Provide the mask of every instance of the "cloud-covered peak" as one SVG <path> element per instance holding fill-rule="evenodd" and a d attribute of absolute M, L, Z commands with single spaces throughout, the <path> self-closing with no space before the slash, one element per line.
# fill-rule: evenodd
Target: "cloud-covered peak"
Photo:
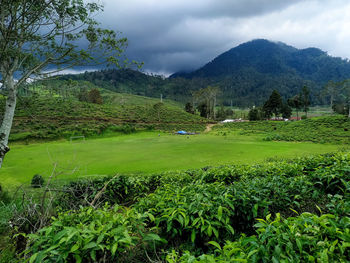
<path fill-rule="evenodd" d="M 159 72 L 168 74 L 180 70 L 188 70 L 198 68 L 221 53 L 242 43 L 253 39 L 260 38 L 283 42 L 299 48 L 316 47 L 323 49 L 336 56 L 350 57 L 350 30 L 350 3 L 345 0 L 326 1 L 322 0 L 200 0 L 165 0 L 161 1 L 151 0 L 104 0 L 105 11 L 98 18 L 104 26 L 122 32 L 129 40 L 129 46 L 127 54 L 130 58 L 145 62 L 145 71 Z"/>

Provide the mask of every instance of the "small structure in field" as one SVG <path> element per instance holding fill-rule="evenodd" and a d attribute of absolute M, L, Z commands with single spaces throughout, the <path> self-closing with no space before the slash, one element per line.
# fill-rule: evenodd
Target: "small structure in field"
<path fill-rule="evenodd" d="M 223 121 L 221 121 L 221 123 L 225 123 L 240 122 L 246 122 L 250 120 L 244 120 L 241 118 L 237 119 L 226 119 Z"/>
<path fill-rule="evenodd" d="M 182 130 L 175 133 L 178 135 L 195 135 L 200 133 L 188 132 Z"/>

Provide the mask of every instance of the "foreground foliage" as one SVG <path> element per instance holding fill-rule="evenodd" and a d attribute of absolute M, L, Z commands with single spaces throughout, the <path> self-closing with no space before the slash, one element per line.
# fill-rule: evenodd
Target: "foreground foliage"
<path fill-rule="evenodd" d="M 160 260 L 170 262 L 347 262 L 350 258 L 350 152 L 339 152 L 290 160 L 282 160 L 256 165 L 234 165 L 176 172 L 156 175 L 107 177 L 96 180 L 84 180 L 65 185 L 64 192 L 55 198 L 63 211 L 70 210 L 52 218 L 51 223 L 37 232 L 24 234 L 28 245 L 25 255 L 30 262 L 70 262 L 75 260 L 85 262 L 144 262 L 150 260 Z M 74 203 L 77 207 L 72 211 L 70 205 Z M 112 207 L 103 205 L 107 200 Z M 90 208 L 78 208 L 86 205 Z"/>

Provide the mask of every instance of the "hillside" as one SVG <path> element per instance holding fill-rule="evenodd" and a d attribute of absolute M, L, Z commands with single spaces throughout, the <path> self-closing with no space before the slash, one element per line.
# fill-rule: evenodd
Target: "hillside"
<path fill-rule="evenodd" d="M 173 102 L 167 101 L 160 103 L 159 99 L 155 99 L 139 96 L 127 94 L 121 94 L 101 89 L 102 96 L 107 102 L 101 105 L 92 103 L 82 102 L 71 96 L 65 97 L 55 94 L 45 95 L 45 89 L 41 89 L 41 94 L 36 93 L 36 96 L 24 97 L 20 97 L 16 110 L 14 121 L 10 137 L 10 141 L 37 139 L 49 139 L 68 138 L 72 136 L 93 136 L 103 134 L 120 132 L 125 133 L 129 133 L 139 129 L 146 129 L 150 130 L 157 129 L 169 131 L 174 131 L 180 129 L 184 129 L 190 131 L 203 131 L 207 121 L 199 116 L 186 113 L 180 106 Z M 0 100 L 0 109 L 3 109 L 4 100 Z"/>
<path fill-rule="evenodd" d="M 263 136 L 263 140 L 270 141 L 272 140 L 277 141 L 296 141 L 303 142 L 308 141 L 318 143 L 349 144 L 350 140 L 350 119 L 344 116 L 322 116 L 294 122 L 272 121 L 257 121 L 234 123 L 229 123 L 214 127 L 214 131 L 216 131 L 218 135 L 226 135 L 232 132 L 233 133 L 237 132 L 240 134 L 249 135 L 253 135 L 255 136 L 259 134 Z"/>
<path fill-rule="evenodd" d="M 68 81 L 66 80 L 85 81 L 104 89 L 119 93 L 126 93 L 143 96 L 159 98 L 162 94 L 163 98 L 167 98 L 184 103 L 187 102 L 191 95 L 189 87 L 191 83 L 189 80 L 180 78 L 174 79 L 165 78 L 165 77 L 157 75 L 150 75 L 130 69 L 107 69 L 99 71 L 91 72 L 86 72 L 82 74 L 69 75 L 63 75 L 59 77 L 59 80 Z"/>
<path fill-rule="evenodd" d="M 298 93 L 303 85 L 307 85 L 311 90 L 314 104 L 322 103 L 325 101 L 317 97 L 323 85 L 330 80 L 337 81 L 350 78 L 350 62 L 342 59 L 329 56 L 326 52 L 316 48 L 298 49 L 279 42 L 271 42 L 267 40 L 257 39 L 240 45 L 220 55 L 213 60 L 197 70 L 189 73 L 175 73 L 170 78 L 178 78 L 178 77 L 190 79 L 201 78 L 207 78 L 210 83 L 220 86 L 227 100 L 225 104 L 228 104 L 228 100 L 233 100 L 234 104 L 243 105 L 261 104 L 269 95 L 273 89 L 277 89 L 282 95 L 287 98 Z"/>
<path fill-rule="evenodd" d="M 155 75 L 149 75 L 129 69 L 118 70 L 112 69 L 93 72 L 86 72 L 82 74 L 61 76 L 60 79 L 65 80 L 69 79 L 89 82 L 99 87 L 118 92 L 159 98 L 162 93 L 163 98 L 167 98 L 184 103 L 191 101 L 191 93 L 209 85 L 217 86 L 221 89 L 222 93 L 218 100 L 219 104 L 241 106 L 261 105 L 269 96 L 274 89 L 278 90 L 285 99 L 297 94 L 305 84 L 311 89 L 313 105 L 328 103 L 328 98 L 320 97 L 320 92 L 324 85 L 330 80 L 338 81 L 350 78 L 350 62 L 340 58 L 332 57 L 322 50 L 315 48 L 298 49 L 280 42 L 272 42 L 267 40 L 257 39 L 240 45 L 220 55 L 196 71 L 186 73 L 176 72 L 168 78 Z"/>

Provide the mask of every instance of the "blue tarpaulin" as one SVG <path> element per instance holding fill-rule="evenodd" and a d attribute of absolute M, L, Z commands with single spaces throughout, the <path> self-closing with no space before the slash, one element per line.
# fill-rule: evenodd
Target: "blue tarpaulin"
<path fill-rule="evenodd" d="M 184 135 L 188 134 L 187 133 L 186 131 L 178 131 L 177 134 Z"/>

